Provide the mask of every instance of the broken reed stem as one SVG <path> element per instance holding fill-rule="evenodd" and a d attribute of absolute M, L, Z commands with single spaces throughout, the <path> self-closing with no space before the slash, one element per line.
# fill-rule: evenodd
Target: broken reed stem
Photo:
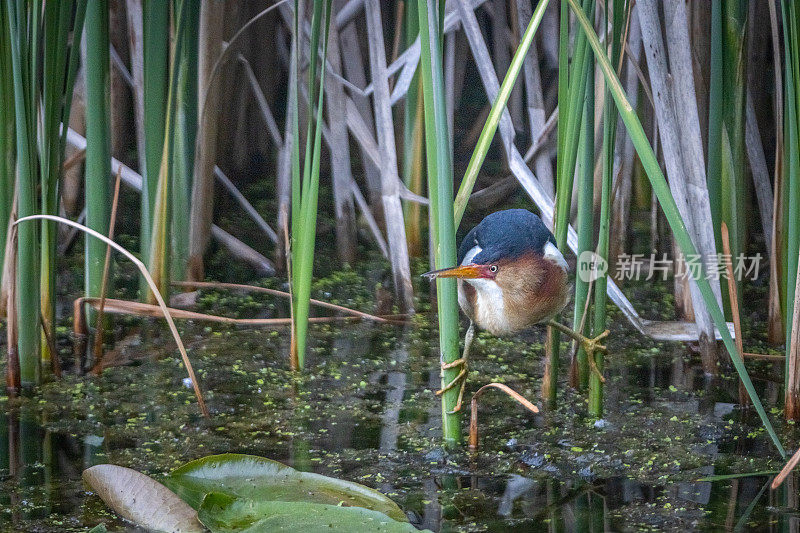
<path fill-rule="evenodd" d="M 107 298 L 103 303 L 99 297 L 82 297 L 77 299 L 74 308 L 75 315 L 74 322 L 77 334 L 86 335 L 86 322 L 78 305 L 85 304 L 97 309 L 103 304 L 105 313 L 153 317 L 158 318 L 165 317 L 164 310 L 159 305 L 142 303 L 143 302 Z M 241 319 L 207 314 L 167 307 L 167 311 L 173 318 L 223 323 L 235 325 L 258 326 L 285 326 L 291 324 L 291 318 L 251 319 Z M 313 317 L 309 319 L 311 323 L 321 323 L 342 322 L 358 320 L 356 316 L 338 317 Z"/>
<path fill-rule="evenodd" d="M 775 354 L 761 354 L 745 352 L 743 355 L 746 358 L 758 359 L 778 361 L 785 361 L 785 355 Z"/>
<path fill-rule="evenodd" d="M 182 287 L 210 288 L 217 289 L 229 289 L 263 293 L 284 298 L 291 299 L 291 292 L 287 292 L 263 287 L 233 283 L 213 282 L 175 281 L 171 285 Z M 314 299 L 310 299 L 311 304 L 365 319 L 383 323 L 388 323 L 393 321 L 382 317 L 359 311 L 349 308 Z"/>
<path fill-rule="evenodd" d="M 473 396 L 471 402 L 471 410 L 469 436 L 469 448 L 473 451 L 478 448 L 478 399 L 484 392 L 490 388 L 495 388 L 505 393 L 521 405 L 533 413 L 538 414 L 540 409 L 529 401 L 520 394 L 504 384 L 498 383 L 490 383 L 481 387 Z"/>
<path fill-rule="evenodd" d="M 744 352 L 743 345 L 742 332 L 736 284 L 733 275 L 732 262 L 728 261 L 726 265 L 728 292 L 734 326 L 735 338 L 735 343 L 740 356 L 743 357 Z M 727 257 L 731 257 L 729 234 L 727 223 L 722 222 L 721 229 L 723 252 Z M 739 398 L 739 403 L 744 406 L 749 406 L 751 403 L 741 380 L 738 380 Z"/>
<path fill-rule="evenodd" d="M 772 482 L 771 486 L 771 490 L 776 490 L 783 482 L 789 474 L 797 465 L 800 460 L 800 450 L 799 448 L 789 460 Z"/>
<path fill-rule="evenodd" d="M 111 251 L 111 246 L 107 244 L 100 295 L 100 299 L 97 316 L 94 344 L 94 352 L 95 362 L 91 372 L 96 375 L 102 372 L 103 346 L 104 336 L 103 319 L 106 296 L 108 288 L 108 280 L 110 267 Z M 121 178 L 121 167 L 117 172 L 109 224 L 108 239 L 113 240 L 116 222 Z"/>

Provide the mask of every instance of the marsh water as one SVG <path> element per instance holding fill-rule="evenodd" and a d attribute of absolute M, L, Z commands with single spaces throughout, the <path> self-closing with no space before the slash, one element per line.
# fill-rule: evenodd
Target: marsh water
<path fill-rule="evenodd" d="M 181 329 L 213 415 L 208 420 L 200 416 L 184 370 L 169 337 L 157 321 L 124 320 L 102 376 L 94 378 L 71 375 L 45 385 L 39 394 L 21 399 L 0 398 L 0 531 L 84 531 L 102 522 L 112 531 L 130 529 L 81 483 L 81 470 L 107 461 L 158 476 L 187 461 L 210 454 L 234 451 L 273 458 L 299 469 L 348 479 L 379 489 L 398 502 L 414 525 L 436 531 L 799 530 L 798 479 L 795 475 L 778 492 L 768 490 L 769 474 L 705 481 L 708 476 L 777 470 L 782 464 L 753 412 L 739 408 L 736 376 L 725 366 L 721 378 L 710 382 L 703 375 L 698 356 L 682 344 L 656 344 L 636 334 L 619 315 L 614 315 L 607 362 L 606 417 L 598 422 L 586 414 L 586 394 L 570 388 L 562 375 L 557 408 L 536 416 L 522 410 L 506 396 L 485 393 L 480 408 L 481 447 L 477 453 L 441 448 L 441 406 L 433 392 L 439 385 L 435 329 L 423 301 L 421 313 L 404 326 L 359 323 L 314 325 L 306 372 L 294 374 L 287 368 L 288 338 L 285 330 L 262 330 L 183 323 Z M 537 403 L 542 374 L 543 330 L 535 329 L 519 337 L 499 339 L 480 333 L 473 351 L 468 392 L 492 381 L 504 382 Z M 269 317 L 285 311 L 271 299 L 231 293 L 203 292 L 197 301 L 201 309 Z M 358 306 L 361 297 L 350 288 L 371 285 L 351 271 L 316 284 L 317 295 Z M 768 410 L 778 404 L 780 376 L 768 363 L 748 363 Z M 654 312 L 666 296 L 650 286 L 633 290 L 631 296 Z M 796 443 L 797 433 L 772 410 L 785 443 Z"/>

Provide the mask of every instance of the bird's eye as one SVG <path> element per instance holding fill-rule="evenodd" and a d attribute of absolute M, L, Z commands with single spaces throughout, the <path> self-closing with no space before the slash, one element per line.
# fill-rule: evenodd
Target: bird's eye
<path fill-rule="evenodd" d="M 495 265 L 491 265 L 489 268 L 490 272 L 495 273 L 498 271 L 498 267 Z"/>

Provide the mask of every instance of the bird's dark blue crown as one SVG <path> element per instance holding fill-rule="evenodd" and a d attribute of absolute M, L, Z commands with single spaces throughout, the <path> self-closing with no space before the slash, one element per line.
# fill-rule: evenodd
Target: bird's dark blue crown
<path fill-rule="evenodd" d="M 480 264 L 489 264 L 502 259 L 513 259 L 528 253 L 543 255 L 546 243 L 556 244 L 555 238 L 542 221 L 539 216 L 524 209 L 510 209 L 493 213 L 487 216 L 466 235 L 459 248 L 458 255 L 459 265 L 474 246 L 480 246 L 482 251 L 474 257 L 473 263 Z"/>

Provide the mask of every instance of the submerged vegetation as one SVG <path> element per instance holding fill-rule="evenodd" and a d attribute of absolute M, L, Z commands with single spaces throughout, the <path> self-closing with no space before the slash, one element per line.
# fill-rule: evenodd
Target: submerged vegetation
<path fill-rule="evenodd" d="M 124 426 L 103 452 L 87 448 L 85 467 L 106 461 L 154 474 L 216 452 L 266 453 L 304 472 L 331 458 L 324 472 L 392 493 L 395 530 L 421 527 L 492 527 L 477 508 L 487 503 L 459 501 L 462 467 L 521 483 L 531 471 L 549 495 L 545 507 L 525 516 L 567 526 L 550 480 L 566 480 L 580 530 L 601 516 L 591 483 L 623 475 L 654 487 L 716 475 L 774 472 L 797 446 L 800 394 L 800 8 L 790 1 L 522 0 L 288 0 L 255 2 L 4 0 L 0 3 L 0 222 L 6 226 L 1 243 L 6 385 L 0 467 L 18 482 L 32 456 L 52 468 L 52 432 L 74 432 L 90 440 L 115 424 Z M 609 354 L 569 344 L 554 326 L 509 339 L 478 332 L 469 369 L 460 348 L 459 300 L 455 278 L 426 283 L 420 273 L 456 266 L 458 238 L 490 212 L 512 207 L 537 212 L 572 267 L 571 298 L 563 316 L 580 335 L 593 339 L 612 329 Z M 254 499 L 210 490 L 184 498 L 215 531 L 264 527 L 279 515 L 328 517 L 345 529 L 386 509 L 343 510 L 302 507 L 336 502 Z M 368 427 L 363 446 L 346 437 L 336 446 L 321 446 L 325 417 L 352 408 Z M 481 448 L 466 456 L 459 379 L 468 377 L 463 405 L 472 404 L 472 445 L 477 445 L 477 399 L 488 387 L 504 391 L 530 411 L 497 394 L 482 396 Z M 437 488 L 419 488 L 427 463 L 448 495 L 439 520 L 422 519 Z M 745 525 L 757 515 L 767 478 L 762 474 L 750 506 L 727 513 Z M 768 494 L 785 509 L 798 509 L 791 476 L 788 488 Z M 44 445 L 33 436 L 15 444 L 33 418 L 45 429 Z M 673 526 L 699 525 L 690 513 L 676 509 Z M 141 409 L 175 415 L 172 430 Z M 673 364 L 669 385 L 654 369 L 667 359 Z M 358 445 L 373 472 L 358 468 Z M 165 318 L 174 340 L 163 335 L 158 319 Z M 773 482 L 777 488 L 800 455 Z M 631 385 L 644 372 L 653 383 Z M 713 497 L 699 503 L 714 515 Z M 113 248 L 136 266 L 109 256 Z"/>

